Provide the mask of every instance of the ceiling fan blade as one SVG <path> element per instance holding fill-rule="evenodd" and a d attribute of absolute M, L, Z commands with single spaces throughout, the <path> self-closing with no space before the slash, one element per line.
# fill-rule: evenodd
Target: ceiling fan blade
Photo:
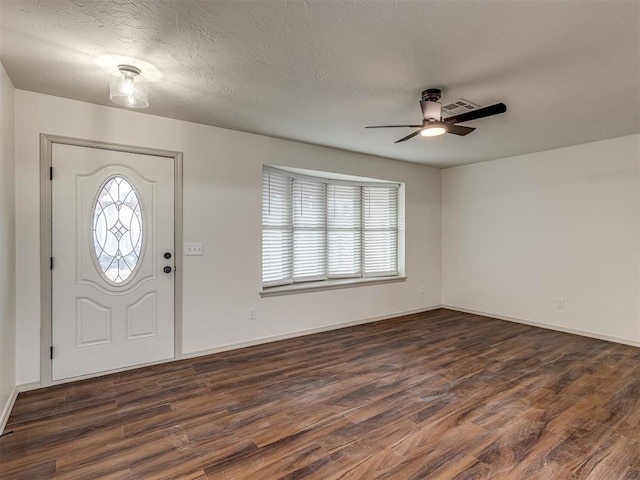
<path fill-rule="evenodd" d="M 366 126 L 363 128 L 400 128 L 404 127 L 413 128 L 419 128 L 423 126 L 424 125 L 380 125 L 378 126 Z"/>
<path fill-rule="evenodd" d="M 397 143 L 405 141 L 410 139 L 419 134 L 422 130 L 423 129 L 420 129 L 400 139 L 393 143 Z"/>
<path fill-rule="evenodd" d="M 446 127 L 447 133 L 453 134 L 455 135 L 464 136 L 474 131 L 475 129 L 476 128 L 459 125 L 447 125 Z"/>
<path fill-rule="evenodd" d="M 471 111 L 449 117 L 443 120 L 444 122 L 452 124 L 465 122 L 469 121 L 499 114 L 506 112 L 507 108 L 504 103 L 499 103 L 493 105 L 481 108 Z"/>

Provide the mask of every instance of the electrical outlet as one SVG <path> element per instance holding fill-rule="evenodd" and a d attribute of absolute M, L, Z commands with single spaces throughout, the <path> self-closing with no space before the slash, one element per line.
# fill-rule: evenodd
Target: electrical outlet
<path fill-rule="evenodd" d="M 556 308 L 559 309 L 564 309 L 565 307 L 565 299 L 563 298 L 558 298 L 556 302 Z"/>
<path fill-rule="evenodd" d="M 255 320 L 257 317 L 257 313 L 256 308 L 249 308 L 248 312 L 248 316 L 249 320 Z"/>
<path fill-rule="evenodd" d="M 425 291 L 425 286 L 423 285 L 422 284 L 419 288 L 419 293 L 420 295 L 424 295 Z"/>
<path fill-rule="evenodd" d="M 203 243 L 186 243 L 185 246 L 185 255 L 188 256 L 202 256 L 203 254 Z"/>

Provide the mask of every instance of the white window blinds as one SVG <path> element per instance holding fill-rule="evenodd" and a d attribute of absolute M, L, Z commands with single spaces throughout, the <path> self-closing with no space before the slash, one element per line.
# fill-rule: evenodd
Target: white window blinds
<path fill-rule="evenodd" d="M 398 275 L 398 184 L 384 183 L 365 183 L 333 180 L 305 175 L 300 175 L 266 166 L 263 172 L 262 224 L 263 286 L 267 287 L 298 282 L 322 281 L 330 279 Z"/>
<path fill-rule="evenodd" d="M 365 276 L 375 276 L 398 275 L 397 257 L 398 243 L 397 187 L 363 187 L 363 271 Z"/>
<path fill-rule="evenodd" d="M 292 202 L 293 206 L 293 261 L 294 281 L 305 281 L 322 280 L 326 278 L 326 184 L 318 182 L 313 182 L 294 178 Z"/>
<path fill-rule="evenodd" d="M 361 187 L 354 185 L 341 185 L 327 185 L 327 224 L 328 276 L 335 278 L 361 277 Z"/>
<path fill-rule="evenodd" d="M 293 282 L 293 244 L 291 200 L 292 178 L 280 174 L 274 171 L 265 171 L 263 175 L 262 188 L 262 275 L 264 286 L 282 285 Z"/>

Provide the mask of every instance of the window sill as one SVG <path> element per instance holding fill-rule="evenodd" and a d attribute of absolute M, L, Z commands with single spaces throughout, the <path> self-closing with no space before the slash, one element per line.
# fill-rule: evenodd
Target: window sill
<path fill-rule="evenodd" d="M 259 292 L 261 297 L 268 297 L 302 293 L 314 292 L 328 290 L 348 288 L 369 285 L 374 285 L 390 283 L 402 282 L 406 281 L 407 276 L 394 276 L 392 277 L 376 277 L 351 279 L 342 279 L 328 280 L 320 282 L 314 282 L 295 284 L 273 287 L 268 287 Z"/>

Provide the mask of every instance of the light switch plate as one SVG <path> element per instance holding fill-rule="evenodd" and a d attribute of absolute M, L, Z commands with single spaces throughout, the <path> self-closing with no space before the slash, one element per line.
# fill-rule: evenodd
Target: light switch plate
<path fill-rule="evenodd" d="M 202 256 L 203 254 L 203 243 L 186 243 L 185 246 L 185 255 L 188 256 Z"/>

